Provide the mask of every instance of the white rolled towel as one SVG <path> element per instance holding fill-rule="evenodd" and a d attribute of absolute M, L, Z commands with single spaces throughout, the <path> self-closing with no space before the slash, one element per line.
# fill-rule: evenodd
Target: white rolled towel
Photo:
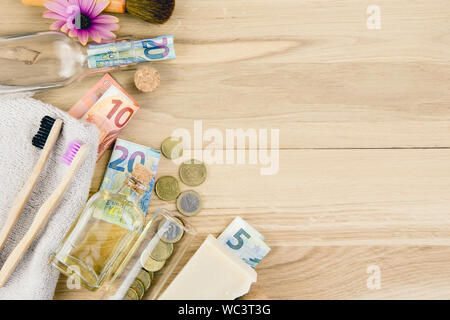
<path fill-rule="evenodd" d="M 0 229 L 4 223 L 15 198 L 30 174 L 40 154 L 40 150 L 32 145 L 32 139 L 39 129 L 41 119 L 46 115 L 64 120 L 62 132 L 54 148 L 27 204 L 0 255 L 0 267 L 4 263 L 10 253 L 18 243 L 30 226 L 37 211 L 54 190 L 67 169 L 67 165 L 63 164 L 60 159 L 70 141 L 77 139 L 88 145 L 90 152 L 62 199 L 4 287 L 0 288 L 0 299 L 4 300 L 8 299 L 17 300 L 21 299 L 34 300 L 52 299 L 59 275 L 58 271 L 49 264 L 49 257 L 58 245 L 66 232 L 81 211 L 88 197 L 91 180 L 94 172 L 97 154 L 98 138 L 98 129 L 93 125 L 74 119 L 66 113 L 52 106 L 32 98 L 30 94 L 16 94 L 14 95 L 0 95 L 0 203 Z"/>

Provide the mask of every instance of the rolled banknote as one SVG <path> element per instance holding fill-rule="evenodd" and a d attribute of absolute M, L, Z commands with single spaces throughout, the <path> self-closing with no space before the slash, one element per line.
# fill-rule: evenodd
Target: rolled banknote
<path fill-rule="evenodd" d="M 170 35 L 148 39 L 131 41 L 122 41 L 99 45 L 90 45 L 87 51 L 88 55 L 88 64 L 89 68 L 98 68 L 113 67 L 119 65 L 125 65 L 137 63 L 162 60 L 172 59 L 176 58 L 175 54 L 173 36 Z"/>
<path fill-rule="evenodd" d="M 239 217 L 236 217 L 233 221 L 223 232 L 218 238 L 219 242 L 233 250 L 234 253 L 250 266 L 254 268 L 267 254 L 271 249 L 265 244 L 263 236 L 251 226 L 246 221 Z"/>
<path fill-rule="evenodd" d="M 114 141 L 139 108 L 137 102 L 107 73 L 79 102 L 77 102 L 73 108 L 69 110 L 69 114 L 78 119 L 82 119 L 88 122 L 95 124 L 98 128 L 100 132 L 98 154 L 98 160 Z"/>
<path fill-rule="evenodd" d="M 127 177 L 127 173 L 131 173 L 136 163 L 139 163 L 143 165 L 155 175 L 157 170 L 161 153 L 151 148 L 121 139 L 117 139 L 101 185 L 100 190 L 114 190 L 121 186 Z M 156 177 L 154 177 L 149 183 L 147 191 L 143 195 L 140 201 L 139 206 L 145 215 L 147 213 L 151 195 Z"/>

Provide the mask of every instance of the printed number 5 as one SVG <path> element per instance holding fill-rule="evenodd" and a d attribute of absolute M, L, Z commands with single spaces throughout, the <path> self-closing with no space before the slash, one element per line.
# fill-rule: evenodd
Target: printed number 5
<path fill-rule="evenodd" d="M 244 236 L 248 239 L 250 239 L 251 236 L 243 229 L 242 228 L 238 230 L 238 231 L 234 236 L 234 238 L 236 238 L 238 242 L 236 245 L 234 245 L 228 240 L 226 243 L 229 247 L 235 250 L 239 250 L 243 245 L 244 243 L 244 239 L 241 237 Z"/>

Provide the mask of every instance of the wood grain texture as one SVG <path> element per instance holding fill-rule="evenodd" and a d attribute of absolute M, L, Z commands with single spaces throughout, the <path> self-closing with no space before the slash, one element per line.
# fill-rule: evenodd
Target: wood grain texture
<path fill-rule="evenodd" d="M 450 173 L 448 166 L 450 159 L 450 32 L 450 2 L 446 0 L 415 1 L 399 0 L 361 1 L 357 0 L 279 1 L 255 0 L 184 0 L 177 3 L 173 18 L 166 25 L 154 26 L 122 14 L 120 35 L 133 35 L 139 38 L 173 33 L 176 41 L 177 60 L 153 64 L 161 74 L 162 84 L 155 93 L 140 94 L 133 84 L 133 70 L 112 74 L 141 104 L 141 108 L 121 137 L 156 148 L 177 128 L 193 129 L 194 120 L 202 120 L 203 129 L 280 129 L 280 171 L 274 176 L 260 176 L 260 165 L 210 165 L 208 182 L 196 189 L 203 197 L 205 208 L 192 222 L 200 232 L 183 264 L 209 233 L 218 235 L 236 215 L 240 215 L 264 234 L 272 251 L 257 268 L 259 281 L 245 298 L 276 299 L 449 299 L 450 225 Z M 5 0 L 0 15 L 0 34 L 8 34 L 48 29 L 49 21 L 41 18 L 42 9 L 24 7 L 16 0 Z M 67 110 L 99 79 L 101 75 L 88 78 L 67 88 L 37 93 L 37 98 Z M 89 299 L 97 296 L 83 290 L 67 290 L 65 277 L 61 277 L 55 295 L 55 299 Z M 381 30 L 368 30 L 366 8 L 373 4 L 381 6 Z M 380 266 L 382 286 L 380 290 L 369 290 L 366 284 L 368 277 L 367 268 L 372 265 Z M 109 153 L 98 164 L 91 191 L 95 192 L 101 181 Z M 162 160 L 158 174 L 176 174 L 176 166 L 168 160 Z M 154 197 L 150 211 L 162 206 L 174 210 L 174 203 L 168 204 Z"/>

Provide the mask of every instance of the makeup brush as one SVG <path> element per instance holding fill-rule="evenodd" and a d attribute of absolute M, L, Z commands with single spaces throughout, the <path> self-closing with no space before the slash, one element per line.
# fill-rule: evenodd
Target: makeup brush
<path fill-rule="evenodd" d="M 53 118 L 46 115 L 41 121 L 40 127 L 37 134 L 32 138 L 32 145 L 42 150 L 39 158 L 32 171 L 30 176 L 20 191 L 13 204 L 9 212 L 7 219 L 0 232 L 0 250 L 2 249 L 18 218 L 29 198 L 46 162 L 60 134 L 63 122 L 62 120 Z"/>
<path fill-rule="evenodd" d="M 165 23 L 172 15 L 175 5 L 175 0 L 112 0 L 107 8 L 106 6 L 105 12 L 120 13 L 127 11 L 132 15 L 151 23 L 158 24 Z M 22 0 L 22 4 L 30 6 L 43 6 L 44 2 L 49 0 Z"/>
<path fill-rule="evenodd" d="M 173 12 L 175 5 L 175 0 L 126 0 L 126 10 L 132 15 L 148 22 L 158 24 L 162 24 L 166 22 L 171 16 Z"/>
<path fill-rule="evenodd" d="M 68 165 L 67 171 L 60 183 L 54 191 L 41 207 L 37 213 L 29 229 L 19 243 L 8 257 L 1 270 L 0 271 L 0 288 L 4 285 L 34 240 L 52 212 L 55 208 L 77 172 L 87 156 L 88 146 L 74 139 L 69 145 L 61 160 L 64 164 Z"/>

